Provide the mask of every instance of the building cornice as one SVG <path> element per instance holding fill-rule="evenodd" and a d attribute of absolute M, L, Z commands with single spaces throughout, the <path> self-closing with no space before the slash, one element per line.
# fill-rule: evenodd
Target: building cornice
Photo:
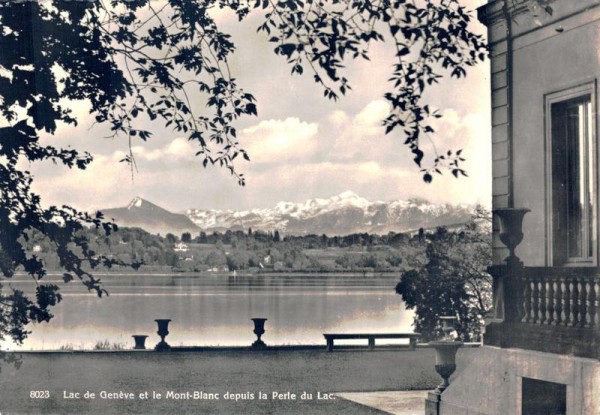
<path fill-rule="evenodd" d="M 478 20 L 482 23 L 489 27 L 500 20 L 505 21 L 507 13 L 512 18 L 529 11 L 526 0 L 516 0 L 512 1 L 506 0 L 493 0 L 478 8 L 477 11 Z"/>
<path fill-rule="evenodd" d="M 548 0 L 549 4 L 553 8 L 553 13 L 548 13 L 542 10 L 538 12 L 532 11 L 528 5 L 531 0 L 492 0 L 477 9 L 478 20 L 489 28 L 499 24 L 509 25 L 513 27 L 513 36 L 518 37 L 530 32 L 535 31 L 558 24 L 565 20 L 577 15 L 581 15 L 587 11 L 600 7 L 600 1 L 596 0 L 577 0 L 577 2 L 572 2 L 569 0 Z"/>

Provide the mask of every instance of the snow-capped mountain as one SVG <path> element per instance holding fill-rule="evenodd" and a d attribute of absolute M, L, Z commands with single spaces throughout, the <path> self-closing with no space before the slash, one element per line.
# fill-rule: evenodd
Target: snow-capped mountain
<path fill-rule="evenodd" d="M 249 211 L 209 210 L 190 209 L 185 213 L 198 227 L 206 231 L 240 230 L 277 230 L 296 235 L 313 234 L 344 235 L 361 232 L 384 234 L 390 231 L 399 232 L 417 229 L 421 227 L 428 228 L 446 225 L 452 225 L 468 221 L 473 208 L 465 205 L 454 206 L 447 204 L 433 204 L 423 200 L 412 199 L 407 201 L 399 200 L 387 202 L 372 202 L 349 191 L 340 194 L 327 199 L 315 198 L 302 203 L 278 202 L 273 209 L 254 209 Z"/>
<path fill-rule="evenodd" d="M 164 235 L 170 232 L 178 235 L 184 232 L 190 232 L 196 235 L 200 230 L 186 215 L 172 213 L 146 200 L 136 196 L 126 207 L 107 209 L 101 210 L 107 219 L 114 219 L 118 226 L 133 227 L 139 227 L 151 233 Z"/>
<path fill-rule="evenodd" d="M 190 232 L 196 236 L 201 230 L 206 232 L 249 229 L 268 231 L 278 230 L 286 234 L 300 235 L 313 234 L 342 235 L 361 232 L 384 234 L 391 231 L 400 232 L 446 225 L 454 225 L 467 222 L 474 207 L 463 205 L 435 204 L 416 199 L 384 202 L 380 201 L 372 202 L 349 191 L 326 199 L 318 198 L 308 200 L 302 203 L 280 202 L 270 209 L 255 209 L 247 211 L 189 209 L 185 214 L 173 213 L 137 196 L 125 207 L 101 210 L 107 219 L 113 218 L 118 225 L 129 227 L 139 227 L 151 233 L 159 233 L 163 235 L 170 232 L 178 235 L 184 232 Z"/>

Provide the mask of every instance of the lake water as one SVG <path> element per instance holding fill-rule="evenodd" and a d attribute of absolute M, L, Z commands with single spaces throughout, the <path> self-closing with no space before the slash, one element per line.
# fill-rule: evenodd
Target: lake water
<path fill-rule="evenodd" d="M 136 275 L 106 275 L 101 278 L 110 295 L 100 299 L 76 282 L 62 284 L 59 277 L 48 277 L 44 280 L 58 282 L 64 297 L 62 302 L 53 309 L 54 317 L 49 324 L 42 323 L 31 326 L 32 333 L 21 348 L 5 342 L 2 346 L 6 349 L 56 349 L 67 344 L 75 349 L 92 348 L 99 340 L 120 343 L 129 348 L 133 345 L 132 334 L 148 334 L 147 346 L 154 346 L 159 340 L 155 319 L 164 318 L 171 319 L 167 341 L 170 345 L 228 346 L 250 345 L 255 339 L 251 317 L 267 317 L 263 340 L 270 345 L 324 344 L 323 332 L 390 332 L 411 331 L 413 313 L 405 310 L 400 297 L 393 291 L 398 279 L 397 275 L 370 276 L 356 275 L 261 275 L 247 276 L 171 274 L 167 275 Z M 31 291 L 31 282 L 20 276 L 12 283 L 13 287 Z"/>

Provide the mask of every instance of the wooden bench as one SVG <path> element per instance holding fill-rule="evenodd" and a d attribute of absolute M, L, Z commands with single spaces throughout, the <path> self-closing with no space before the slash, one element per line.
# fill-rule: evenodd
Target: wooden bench
<path fill-rule="evenodd" d="M 328 333 L 324 334 L 327 344 L 327 351 L 332 353 L 334 346 L 334 339 L 368 339 L 368 344 L 369 350 L 373 350 L 375 346 L 375 339 L 409 339 L 409 349 L 415 351 L 417 339 L 422 335 L 419 333 L 374 333 L 370 334 L 360 333 L 350 333 L 332 334 Z"/>

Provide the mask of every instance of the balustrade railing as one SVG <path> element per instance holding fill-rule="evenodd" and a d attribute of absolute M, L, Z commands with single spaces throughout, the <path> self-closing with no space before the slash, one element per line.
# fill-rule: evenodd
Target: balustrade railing
<path fill-rule="evenodd" d="M 501 266 L 490 267 L 489 271 L 494 277 L 494 304 L 499 306 L 500 315 L 496 315 L 501 321 L 491 322 L 486 328 L 484 344 L 502 347 L 514 347 L 553 353 L 567 354 L 600 359 L 600 269 L 596 268 L 523 267 L 518 265 L 513 267 Z"/>
<path fill-rule="evenodd" d="M 550 353 L 566 354 L 590 358 L 600 359 L 600 267 L 526 267 L 516 255 L 515 250 L 523 238 L 522 227 L 523 218 L 528 209 L 522 208 L 501 208 L 493 210 L 500 222 L 499 238 L 510 251 L 503 265 L 490 266 L 488 270 L 494 279 L 494 319 L 486 326 L 485 345 L 507 348 L 520 348 Z"/>
<path fill-rule="evenodd" d="M 519 309 L 519 317 L 521 322 L 531 324 L 585 328 L 594 328 L 600 326 L 600 275 L 596 269 L 574 268 L 547 268 L 525 267 L 521 277 L 521 297 L 515 300 L 521 302 Z"/>

